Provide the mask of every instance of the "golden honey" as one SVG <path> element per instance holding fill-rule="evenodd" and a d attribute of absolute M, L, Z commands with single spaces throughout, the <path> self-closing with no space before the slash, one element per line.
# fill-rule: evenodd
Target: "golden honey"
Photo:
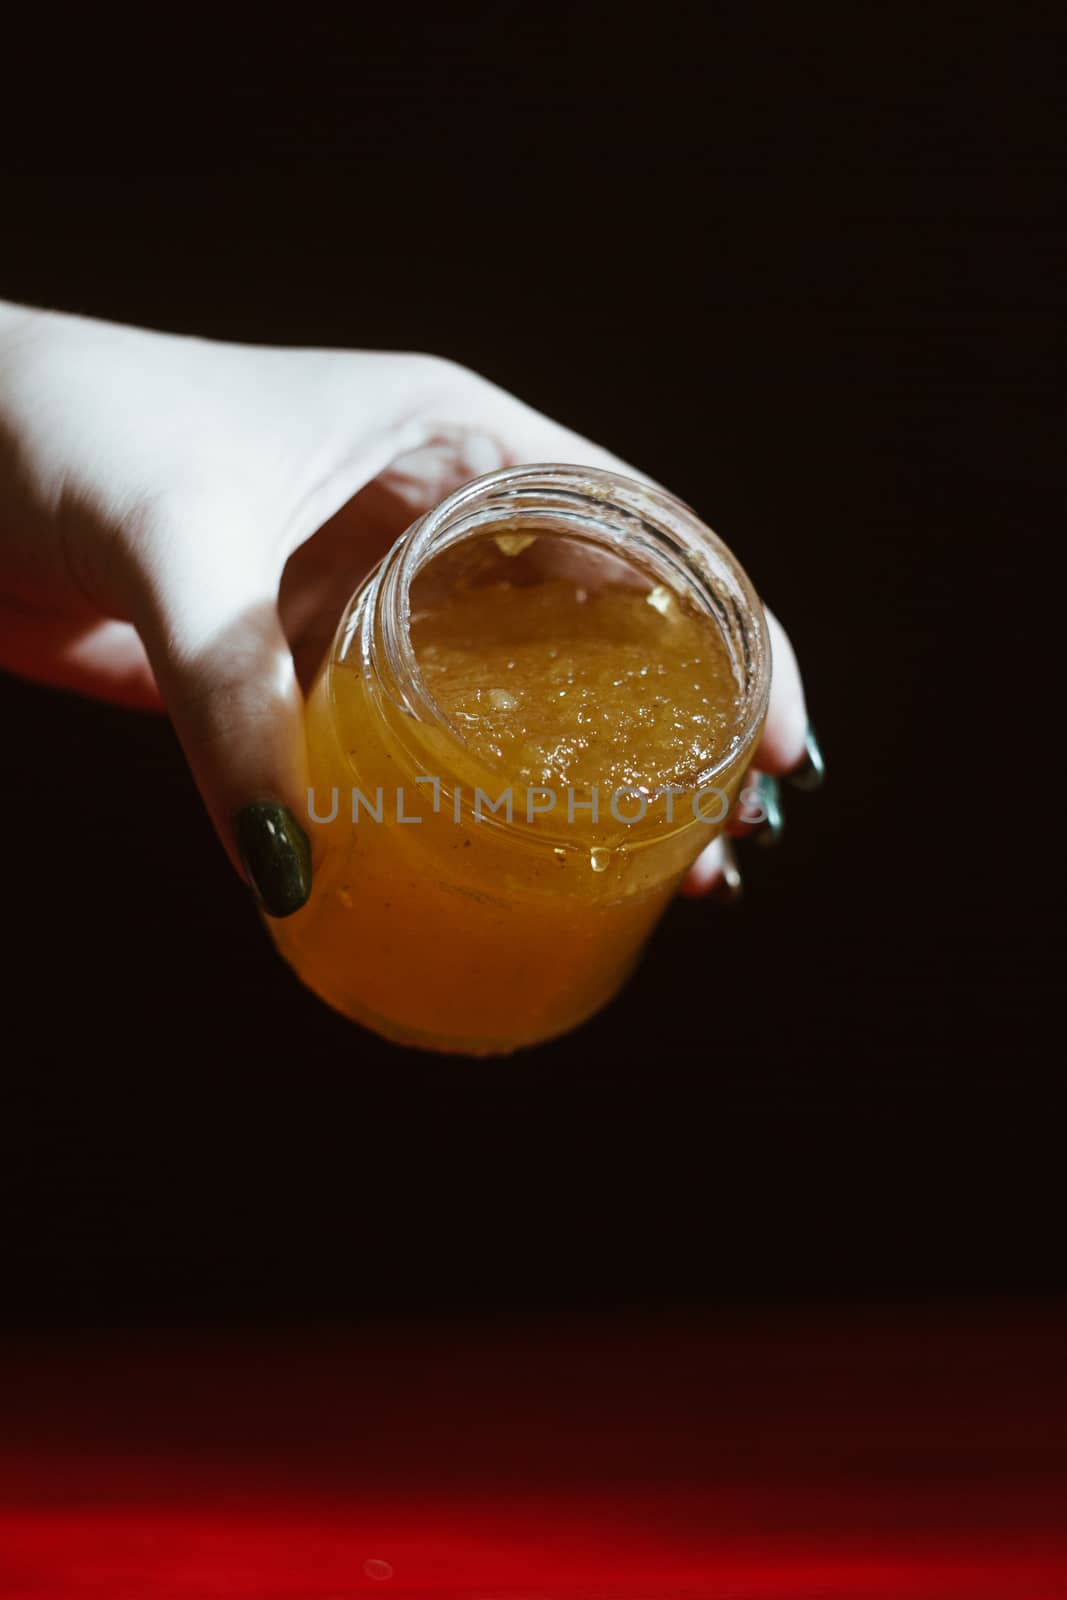
<path fill-rule="evenodd" d="M 349 1017 L 401 1043 L 473 1054 L 503 1053 L 559 1035 L 590 1016 L 617 992 L 689 864 L 720 828 L 741 786 L 766 705 L 766 661 L 760 660 L 755 688 L 736 641 L 683 562 L 676 573 L 653 545 L 627 541 L 627 509 L 589 494 L 601 477 L 578 469 L 540 468 L 491 476 L 458 536 L 397 577 L 395 554 L 355 599 L 308 700 L 309 819 L 316 857 L 315 886 L 306 908 L 270 928 L 286 958 L 318 994 Z M 592 527 L 566 503 L 554 519 L 545 474 L 576 481 L 596 512 Z M 491 517 L 495 485 L 540 472 L 527 498 Z M 758 602 L 742 587 L 757 647 L 766 648 Z M 608 478 L 616 495 L 645 496 L 645 487 Z"/>

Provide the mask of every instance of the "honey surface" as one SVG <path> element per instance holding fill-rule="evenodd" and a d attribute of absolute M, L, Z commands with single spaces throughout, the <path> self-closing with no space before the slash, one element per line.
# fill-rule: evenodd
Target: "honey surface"
<path fill-rule="evenodd" d="M 410 633 L 428 692 L 473 751 L 517 784 L 615 788 L 624 785 L 651 791 L 664 784 L 691 785 L 727 752 L 737 720 L 737 687 L 727 651 L 712 620 L 687 609 L 666 589 L 615 585 L 592 590 L 561 576 L 531 584 L 497 583 L 454 589 L 431 611 L 413 614 Z"/>

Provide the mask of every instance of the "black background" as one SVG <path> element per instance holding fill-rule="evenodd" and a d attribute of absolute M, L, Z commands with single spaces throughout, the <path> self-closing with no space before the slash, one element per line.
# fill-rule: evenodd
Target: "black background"
<path fill-rule="evenodd" d="M 0 292 L 8 298 L 229 339 L 434 350 L 461 360 L 644 467 L 695 505 L 729 541 L 795 638 L 831 778 L 820 796 L 787 796 L 787 834 L 777 853 L 747 849 L 743 905 L 677 904 L 623 998 L 572 1038 L 502 1063 L 448 1061 L 390 1048 L 324 1010 L 280 964 L 217 846 L 166 723 L 2 680 L 4 832 L 0 1295 L 9 1325 L 475 1309 L 1062 1292 L 1064 1286 L 1057 1037 L 1043 1023 L 1056 972 L 1057 715 L 1045 707 L 1046 549 L 1059 534 L 1056 368 L 1062 352 L 1053 8 L 1027 7 L 994 29 L 990 9 L 857 7 L 846 16 L 666 7 L 626 23 L 616 8 L 485 4 L 415 13 L 302 16 L 112 28 L 98 15 L 20 24 L 5 41 Z"/>

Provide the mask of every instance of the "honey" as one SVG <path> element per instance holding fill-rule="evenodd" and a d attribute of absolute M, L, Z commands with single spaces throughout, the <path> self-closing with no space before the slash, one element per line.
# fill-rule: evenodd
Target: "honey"
<path fill-rule="evenodd" d="M 750 591 L 757 674 L 699 585 L 639 542 L 593 536 L 580 516 L 551 517 L 547 474 L 572 475 L 609 530 L 630 511 L 619 484 L 636 499 L 645 488 L 608 479 L 624 506 L 602 509 L 580 469 L 542 468 L 539 492 L 491 517 L 498 474 L 491 475 L 472 525 L 405 574 L 399 554 L 356 597 L 308 700 L 309 823 L 316 855 L 315 883 L 308 905 L 270 930 L 287 959 L 318 994 L 346 1015 L 401 1043 L 471 1054 L 503 1053 L 567 1032 L 617 992 L 690 863 L 720 828 L 742 784 L 766 703 L 765 633 Z"/>
<path fill-rule="evenodd" d="M 514 783 L 611 790 L 622 785 L 651 790 L 666 783 L 691 785 L 727 751 L 736 720 L 737 686 L 727 651 L 715 626 L 684 607 L 660 587 L 614 584 L 597 589 L 567 578 L 520 584 L 505 578 L 491 584 L 457 586 L 442 607 L 412 617 L 411 633 L 424 682 L 440 709 L 463 733 L 470 750 Z"/>

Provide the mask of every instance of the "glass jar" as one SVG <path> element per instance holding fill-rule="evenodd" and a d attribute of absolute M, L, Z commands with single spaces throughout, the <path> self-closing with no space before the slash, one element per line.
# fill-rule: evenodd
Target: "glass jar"
<path fill-rule="evenodd" d="M 759 739 L 770 689 L 770 649 L 762 608 L 749 580 L 728 549 L 687 506 L 657 487 L 577 465 L 541 465 L 502 469 L 466 484 L 413 524 L 354 594 L 307 702 L 307 732 L 311 780 L 306 827 L 315 837 L 316 871 L 311 899 L 299 913 L 268 925 L 281 952 L 304 981 L 331 1006 L 393 1041 L 439 1051 L 481 1055 L 506 1053 L 565 1033 L 599 1009 L 618 991 L 686 870 L 727 819 Z M 735 689 L 728 749 L 684 791 L 605 795 L 594 816 L 590 798 L 560 795 L 554 809 L 531 808 L 530 791 L 505 807 L 499 794 L 508 774 L 490 770 L 428 692 L 412 640 L 412 590 L 466 541 L 491 539 L 507 555 L 531 543 L 565 565 L 577 557 L 593 572 L 638 573 L 654 605 L 666 594 L 709 621 L 725 644 Z"/>

